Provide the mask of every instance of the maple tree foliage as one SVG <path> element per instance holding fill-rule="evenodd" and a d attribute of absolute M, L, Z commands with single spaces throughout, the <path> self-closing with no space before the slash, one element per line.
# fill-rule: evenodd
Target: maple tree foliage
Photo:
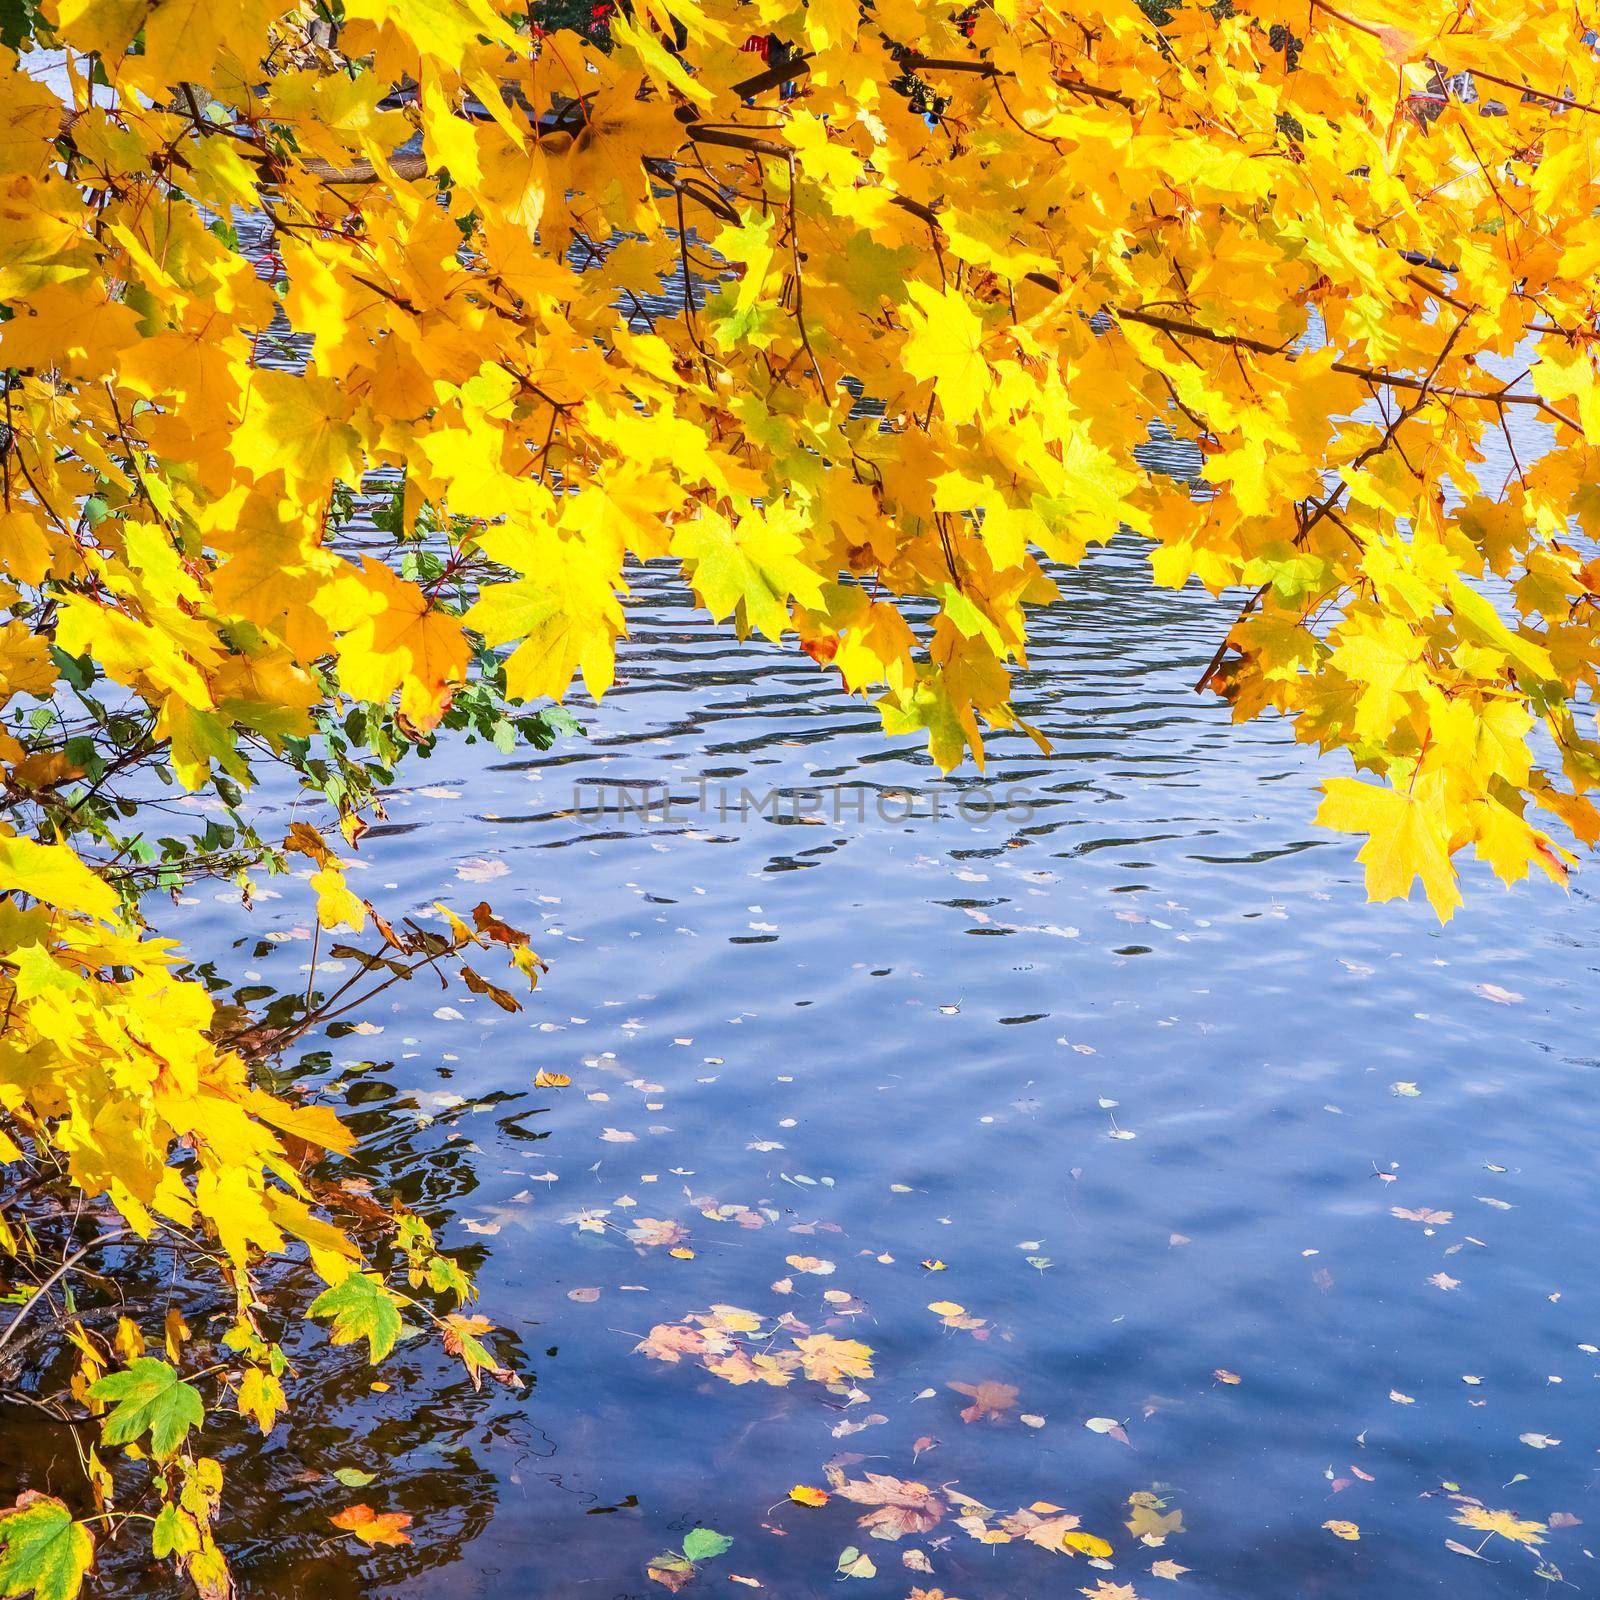
<path fill-rule="evenodd" d="M 211 1528 L 221 1469 L 199 1449 L 207 1410 L 229 1406 L 272 1428 L 284 1357 L 253 1316 L 252 1269 L 291 1250 L 323 1281 L 308 1313 L 380 1360 L 411 1305 L 471 1374 L 507 1380 L 485 1319 L 432 1310 L 418 1296 L 466 1300 L 471 1286 L 417 1217 L 392 1217 L 393 1275 L 364 1255 L 317 1176 L 313 1152 L 350 1146 L 333 1113 L 257 1086 L 251 1061 L 294 1036 L 230 1020 L 139 920 L 139 894 L 194 874 L 307 859 L 323 926 L 378 937 L 362 968 L 381 983 L 447 955 L 470 988 L 519 1003 L 464 959 L 493 948 L 535 980 L 538 957 L 485 906 L 441 935 L 391 927 L 348 886 L 340 846 L 307 824 L 262 841 L 235 808 L 264 765 L 280 764 L 335 805 L 349 846 L 398 761 L 455 727 L 501 742 L 548 738 L 573 683 L 609 688 L 631 562 L 675 562 L 712 617 L 800 647 L 945 768 L 981 755 L 984 730 L 1019 728 L 1008 669 L 1025 661 L 1028 611 L 1122 528 L 1149 540 L 1153 582 L 1239 592 L 1204 680 L 1242 719 L 1274 711 L 1362 774 L 1330 780 L 1320 820 L 1357 835 L 1374 898 L 1424 889 L 1442 918 L 1459 902 L 1455 856 L 1470 848 L 1509 883 L 1536 869 L 1564 882 L 1570 841 L 1600 838 L 1600 745 L 1585 729 L 1596 664 L 1597 236 L 1597 12 L 1540 0 L 1404 9 L 1384 0 L 1154 7 L 1038 0 L 637 0 L 584 31 L 547 30 L 498 0 L 355 0 L 315 12 L 273 0 L 45 0 L 10 10 L 0 54 L 0 776 L 0 1171 L 57 1174 L 124 1241 L 204 1233 L 239 1303 L 228 1371 L 191 1384 L 170 1330 L 166 1359 L 81 1335 L 81 1401 L 104 1417 L 104 1448 L 136 1448 L 162 1500 L 153 1545 L 213 1594 L 229 1583 Z M 60 1502 L 35 1496 L 0 1516 L 5 1591 L 71 1599 L 95 1542 Z M 138 825 L 141 776 L 208 796 L 228 819 L 155 847 Z M 1149 472 L 1133 452 L 1156 435 L 1198 446 L 1200 485 Z M 360 553 L 339 539 L 355 494 L 377 472 L 393 497 Z M 1537 461 L 1509 447 L 1513 408 L 1549 430 Z M 1420 115 L 1412 99 L 1449 73 L 1475 85 Z M 350 1531 L 403 1538 L 392 1515 L 358 1507 Z M 25 1258 L 37 1245 L 3 1213 L 0 1247 Z M 1503 484 L 1479 481 L 1503 435 L 1513 464 Z M 96 1455 L 88 1478 L 104 1506 L 113 1484 Z"/>

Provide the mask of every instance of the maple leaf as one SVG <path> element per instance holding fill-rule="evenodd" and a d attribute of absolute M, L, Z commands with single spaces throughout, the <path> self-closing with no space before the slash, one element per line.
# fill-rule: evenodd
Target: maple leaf
<path fill-rule="evenodd" d="M 283 469 L 293 480 L 330 488 L 334 479 L 352 477 L 361 437 L 350 423 L 352 403 L 331 380 L 267 370 L 255 370 L 230 447 L 240 467 L 259 476 Z"/>
<path fill-rule="evenodd" d="M 1423 779 L 1403 792 L 1348 779 L 1334 779 L 1325 785 L 1326 799 L 1316 815 L 1320 824 L 1337 830 L 1370 835 L 1356 858 L 1365 864 L 1368 893 L 1374 901 L 1408 897 L 1412 883 L 1419 877 L 1440 920 L 1447 921 L 1460 901 L 1449 859 L 1442 785 L 1436 776 Z"/>
<path fill-rule="evenodd" d="M 737 613 L 742 623 L 776 641 L 789 625 L 789 605 L 792 599 L 811 606 L 821 599 L 821 583 L 818 574 L 803 562 L 800 532 L 804 524 L 798 511 L 776 505 L 763 512 L 752 508 L 733 522 L 711 511 L 680 525 L 673 531 L 673 552 L 683 558 L 698 596 L 714 618 L 720 620 Z"/>
<path fill-rule="evenodd" d="M 250 1367 L 241 1378 L 235 1404 L 241 1414 L 251 1417 L 264 1435 L 270 1433 L 278 1417 L 288 1404 L 280 1381 L 277 1376 L 258 1367 Z"/>
<path fill-rule="evenodd" d="M 857 1520 L 858 1525 L 869 1531 L 871 1537 L 890 1541 L 897 1540 L 908 1534 L 928 1532 L 938 1524 L 945 1512 L 945 1502 L 924 1484 L 870 1472 L 861 1480 L 847 1480 L 840 1474 L 830 1474 L 834 1496 L 875 1508 Z"/>
<path fill-rule="evenodd" d="M 334 1344 L 348 1344 L 366 1338 L 371 1361 L 377 1364 L 393 1349 L 402 1329 L 401 1317 L 393 1296 L 380 1280 L 360 1272 L 352 1272 L 339 1283 L 323 1291 L 310 1305 L 308 1316 L 333 1319 L 329 1336 Z"/>
<path fill-rule="evenodd" d="M 972 1403 L 961 1410 L 962 1420 L 969 1424 L 985 1419 L 1001 1421 L 1007 1412 L 1016 1406 L 1019 1391 L 1014 1386 L 991 1381 L 985 1381 L 977 1384 L 951 1383 L 946 1386 L 955 1392 L 969 1397 Z"/>
<path fill-rule="evenodd" d="M 94 1559 L 94 1542 L 87 1528 L 75 1521 L 67 1507 L 55 1498 L 32 1491 L 24 1491 L 10 1509 L 0 1510 L 0 1595 L 34 1595 L 35 1600 L 74 1600 Z"/>
<path fill-rule="evenodd" d="M 800 1353 L 804 1375 L 810 1380 L 827 1384 L 835 1383 L 845 1378 L 864 1378 L 873 1376 L 870 1347 L 858 1341 L 840 1339 L 824 1334 L 816 1334 L 793 1340 Z"/>
<path fill-rule="evenodd" d="M 481 1385 L 481 1374 L 486 1372 L 497 1381 L 510 1388 L 522 1388 L 522 1381 L 515 1372 L 498 1361 L 483 1343 L 480 1335 L 493 1330 L 494 1324 L 487 1318 L 479 1315 L 465 1316 L 459 1313 L 449 1313 L 444 1319 L 443 1343 L 446 1352 L 461 1359 L 476 1391 Z"/>
<path fill-rule="evenodd" d="M 1493 1511 L 1480 1506 L 1469 1506 L 1458 1509 L 1454 1515 L 1454 1520 L 1461 1525 L 1483 1532 L 1495 1534 L 1513 1542 L 1533 1546 L 1542 1544 L 1546 1524 L 1536 1521 L 1520 1519 L 1511 1511 Z"/>
<path fill-rule="evenodd" d="M 1176 1581 L 1180 1576 L 1190 1570 L 1168 1557 L 1152 1562 L 1151 1573 L 1154 1577 Z"/>
<path fill-rule="evenodd" d="M 1107 1541 L 1079 1529 L 1080 1518 L 1045 1502 L 1037 1502 L 1032 1506 L 1019 1510 L 1002 1519 L 1000 1527 L 1014 1538 L 1019 1538 L 1055 1553 L 1083 1552 L 1098 1560 L 1110 1556 L 1112 1548 Z"/>
<path fill-rule="evenodd" d="M 113 889 L 81 863 L 74 851 L 62 844 L 43 844 L 21 837 L 0 837 L 0 891 L 30 895 L 49 905 L 109 921 L 117 915 L 119 900 Z"/>
<path fill-rule="evenodd" d="M 792 1380 L 795 1358 L 789 1353 L 750 1355 L 746 1350 L 738 1349 L 726 1355 L 707 1355 L 703 1361 L 704 1368 L 714 1375 L 737 1386 L 752 1383 L 762 1383 L 776 1387 L 787 1386 Z"/>
<path fill-rule="evenodd" d="M 367 557 L 361 569 L 329 587 L 318 609 L 340 633 L 337 647 L 341 685 L 347 693 L 359 699 L 382 703 L 399 689 L 403 714 L 421 730 L 435 727 L 455 687 L 463 681 L 470 651 L 459 620 L 443 610 L 418 586 L 395 575 L 382 563 Z"/>
<path fill-rule="evenodd" d="M 637 1218 L 627 1233 L 632 1242 L 654 1246 L 676 1246 L 689 1237 L 689 1231 L 678 1221 L 646 1218 Z"/>
<path fill-rule="evenodd" d="M 1181 1508 L 1166 1512 L 1166 1502 L 1150 1491 L 1137 1491 L 1129 1496 L 1130 1514 L 1125 1523 L 1133 1536 L 1149 1546 L 1159 1547 L 1170 1534 L 1185 1532 Z"/>
<path fill-rule="evenodd" d="M 906 286 L 913 306 L 903 312 L 910 332 L 901 352 L 907 371 L 917 378 L 934 380 L 939 400 L 949 421 L 955 425 L 972 421 L 994 380 L 983 353 L 984 326 L 960 291 L 947 287 L 941 292 L 917 281 Z"/>
<path fill-rule="evenodd" d="M 678 1324 L 658 1324 L 653 1327 L 648 1335 L 633 1347 L 636 1352 L 664 1362 L 679 1363 L 685 1355 L 696 1356 L 705 1354 L 710 1349 L 706 1335 L 702 1330 Z"/>
<path fill-rule="evenodd" d="M 366 1545 L 406 1545 L 412 1542 L 410 1537 L 404 1530 L 411 1524 L 412 1516 L 402 1513 L 377 1513 L 367 1504 L 359 1503 L 329 1517 L 332 1525 L 344 1532 L 349 1532 Z"/>
<path fill-rule="evenodd" d="M 157 1358 L 142 1356 L 132 1360 L 126 1370 L 109 1374 L 92 1385 L 89 1392 L 92 1398 L 117 1402 L 103 1424 L 103 1437 L 109 1445 L 132 1442 L 149 1432 L 152 1454 L 161 1459 L 177 1451 L 190 1430 L 202 1422 L 206 1411 L 199 1391 L 183 1380 L 171 1365 Z"/>
<path fill-rule="evenodd" d="M 519 698 L 564 697 L 576 673 L 581 672 L 587 689 L 597 697 L 611 687 L 614 674 L 615 641 L 625 624 L 614 586 L 619 581 L 602 547 L 562 534 L 552 527 L 514 527 L 481 537 L 478 543 L 496 559 L 528 575 L 511 583 L 487 585 L 463 619 L 491 644 L 516 643 L 506 665 L 508 691 Z"/>

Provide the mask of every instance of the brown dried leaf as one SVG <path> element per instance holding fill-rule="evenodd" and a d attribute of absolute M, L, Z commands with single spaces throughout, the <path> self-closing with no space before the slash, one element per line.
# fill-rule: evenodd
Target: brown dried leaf
<path fill-rule="evenodd" d="M 953 1382 L 947 1386 L 953 1391 L 968 1396 L 973 1402 L 961 1411 L 962 1420 L 970 1424 L 986 1418 L 997 1421 L 1002 1420 L 1006 1412 L 1016 1406 L 1019 1390 L 1014 1386 L 991 1381 L 986 1381 L 973 1385 Z"/>

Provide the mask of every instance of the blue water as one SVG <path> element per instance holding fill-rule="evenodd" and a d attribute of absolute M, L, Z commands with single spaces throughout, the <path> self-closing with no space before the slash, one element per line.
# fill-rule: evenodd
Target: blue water
<path fill-rule="evenodd" d="M 666 574 L 637 572 L 616 690 L 574 707 L 588 732 L 540 756 L 455 748 L 417 769 L 360 850 L 358 888 L 391 915 L 489 900 L 552 964 L 538 995 L 514 1018 L 459 990 L 397 987 L 369 1013 L 381 1031 L 332 1040 L 333 1077 L 383 1132 L 373 1169 L 480 1259 L 481 1310 L 517 1337 L 528 1388 L 477 1395 L 419 1357 L 331 1450 L 278 1434 L 280 1537 L 258 1539 L 246 1563 L 259 1594 L 340 1593 L 353 1557 L 320 1544 L 328 1508 L 356 1499 L 417 1514 L 415 1548 L 360 1557 L 365 1591 L 433 1597 L 663 1594 L 645 1566 L 699 1523 L 734 1538 L 688 1592 L 821 1596 L 904 1597 L 915 1585 L 971 1600 L 1067 1596 L 1106 1580 L 1159 1600 L 1163 1559 L 1187 1568 L 1170 1591 L 1199 1598 L 1493 1596 L 1594 1590 L 1587 1525 L 1593 1516 L 1600 1317 L 1593 1281 L 1593 937 L 1600 923 L 1587 880 L 1506 890 L 1470 866 L 1467 907 L 1442 929 L 1424 904 L 1367 905 L 1351 840 L 1312 827 L 1322 764 L 1280 723 L 1232 727 L 1226 706 L 1191 690 L 1233 611 L 1198 592 L 1152 592 L 1140 550 L 1120 544 L 1063 579 L 1065 601 L 1041 617 L 1018 703 L 1056 749 L 996 735 L 984 781 L 1005 808 L 987 819 L 971 768 L 949 783 L 802 657 L 710 627 Z M 634 1351 L 653 1326 L 731 1305 L 872 1347 L 860 1401 L 808 1382 L 739 1385 Z M 947 1506 L 938 1526 L 895 1542 L 868 1538 L 847 1499 L 809 1510 L 785 1499 L 835 1461 L 935 1488 Z M 980 1544 L 955 1524 L 950 1488 L 1002 1513 L 1046 1501 L 1113 1544 L 1109 1570 L 1023 1542 Z M 226 965 L 289 990 L 306 984 L 308 908 L 302 886 L 280 879 Z M 738 815 L 738 795 L 846 785 L 842 820 Z M 239 908 L 202 889 L 172 927 L 219 954 L 240 934 Z M 1523 1548 L 1460 1526 L 1456 1494 L 1556 1527 Z M 666 819 L 597 808 L 596 785 L 665 785 L 678 802 Z M 1156 1492 L 1185 1530 L 1144 1546 L 1124 1526 L 1134 1492 Z M 950 1383 L 1014 1385 L 1016 1404 L 970 1424 Z M 628 1238 L 640 1219 L 682 1224 L 691 1259 Z M 383 1476 L 357 1495 L 329 1484 L 330 1465 L 357 1459 Z M 868 1551 L 877 1577 L 838 1577 L 847 1546 Z M 947 1327 L 929 1303 L 954 1302 L 982 1328 Z M 539 1070 L 570 1075 L 570 1088 L 533 1089 Z M 834 1263 L 828 1275 L 792 1269 L 790 1255 Z"/>

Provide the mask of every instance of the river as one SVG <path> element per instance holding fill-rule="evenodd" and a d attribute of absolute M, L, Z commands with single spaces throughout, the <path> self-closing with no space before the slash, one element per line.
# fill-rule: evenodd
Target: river
<path fill-rule="evenodd" d="M 801 656 L 709 626 L 665 572 L 637 571 L 615 691 L 573 707 L 587 732 L 539 755 L 452 747 L 412 773 L 360 850 L 358 888 L 392 914 L 488 899 L 552 964 L 523 1013 L 413 984 L 380 999 L 365 1031 L 331 1039 L 324 1074 L 374 1136 L 368 1164 L 480 1263 L 481 1310 L 516 1336 L 527 1388 L 476 1394 L 427 1356 L 405 1357 L 387 1394 L 352 1363 L 343 1423 L 279 1429 L 253 1473 L 274 1486 L 271 1525 L 242 1533 L 241 1584 L 252 1595 L 484 1597 L 659 1595 L 646 1566 L 700 1524 L 734 1540 L 694 1576 L 690 1593 L 903 1596 L 915 1586 L 968 1600 L 1031 1600 L 1109 1584 L 1210 1600 L 1527 1595 L 1553 1574 L 1589 1593 L 1600 1320 L 1588 1249 L 1599 1114 L 1591 1011 L 1597 909 L 1586 877 L 1507 890 L 1472 865 L 1465 909 L 1441 928 L 1424 903 L 1367 905 L 1352 841 L 1312 827 L 1323 765 L 1279 722 L 1233 727 L 1222 703 L 1191 691 L 1232 610 L 1197 591 L 1152 591 L 1141 549 L 1123 540 L 1062 577 L 1065 599 L 1039 618 L 1018 702 L 1056 750 L 997 735 L 986 774 L 944 779 Z M 299 989 L 309 962 L 306 897 L 281 879 L 247 924 L 228 892 L 202 889 L 165 922 L 245 983 Z M 753 1312 L 759 1333 L 721 1335 L 748 1357 L 821 1333 L 870 1346 L 870 1378 L 731 1383 L 696 1356 L 655 1360 L 640 1341 L 713 1306 Z M 829 1487 L 828 1462 L 852 1483 L 870 1471 L 928 1487 L 939 1522 L 890 1542 L 856 1525 L 867 1504 L 795 1505 L 791 1486 Z M 1005 1516 L 1071 1514 L 1113 1546 L 1110 1570 L 1027 1542 L 974 1539 L 955 1493 Z M 353 1499 L 416 1515 L 413 1548 L 329 1557 L 326 1513 Z M 1538 1549 L 1456 1521 L 1473 1503 L 1545 1524 Z M 340 1463 L 379 1475 L 357 1493 L 330 1481 Z M 617 797 L 648 784 L 658 803 L 648 818 Z M 877 1568 L 840 1575 L 852 1548 Z"/>

